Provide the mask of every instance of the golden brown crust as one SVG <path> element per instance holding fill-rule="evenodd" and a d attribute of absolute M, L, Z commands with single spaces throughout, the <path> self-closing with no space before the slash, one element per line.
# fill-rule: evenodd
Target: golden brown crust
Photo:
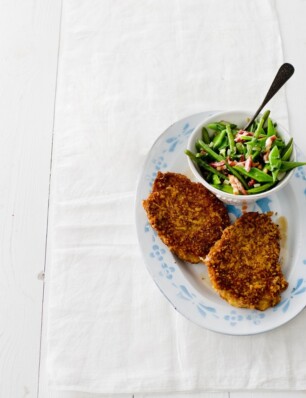
<path fill-rule="evenodd" d="M 188 178 L 181 174 L 168 172 L 166 173 L 159 172 L 155 180 L 153 187 L 152 192 L 147 199 L 143 201 L 143 206 L 147 213 L 149 221 L 152 226 L 157 232 L 162 241 L 181 259 L 193 263 L 201 262 L 200 258 L 205 256 L 213 244 L 221 237 L 223 229 L 229 225 L 229 218 L 225 207 L 221 201 L 201 184 L 192 182 Z"/>
<path fill-rule="evenodd" d="M 279 261 L 280 247 L 279 243 L 280 237 L 278 226 L 272 222 L 271 218 L 266 214 L 261 214 L 254 212 L 249 212 L 240 217 L 234 224 L 223 231 L 222 237 L 211 249 L 204 261 L 208 268 L 209 274 L 213 287 L 219 292 L 220 296 L 229 302 L 232 306 L 263 310 L 275 305 L 280 301 L 280 293 L 286 289 L 288 284 L 283 275 Z"/>

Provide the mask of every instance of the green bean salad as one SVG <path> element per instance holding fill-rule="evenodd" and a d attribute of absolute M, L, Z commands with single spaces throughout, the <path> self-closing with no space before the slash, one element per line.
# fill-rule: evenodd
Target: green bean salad
<path fill-rule="evenodd" d="M 202 128 L 202 137 L 195 144 L 195 154 L 188 150 L 184 151 L 199 168 L 204 179 L 215 188 L 228 193 L 241 195 L 256 194 L 267 191 L 273 187 L 285 176 L 287 172 L 297 167 L 306 165 L 306 162 L 294 162 L 290 160 L 294 145 L 292 137 L 287 145 L 277 132 L 277 124 L 271 120 L 268 109 L 259 120 L 253 122 L 248 131 L 242 130 L 234 124 L 224 121 L 211 123 Z M 209 134 L 207 129 L 213 131 L 213 135 Z"/>

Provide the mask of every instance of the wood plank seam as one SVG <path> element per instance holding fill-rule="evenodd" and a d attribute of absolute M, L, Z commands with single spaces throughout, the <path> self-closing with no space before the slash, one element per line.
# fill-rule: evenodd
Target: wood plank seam
<path fill-rule="evenodd" d="M 55 123 L 55 119 L 56 103 L 58 83 L 59 62 L 60 50 L 62 23 L 63 0 L 61 0 L 60 5 L 59 31 L 58 40 L 57 63 L 56 68 L 55 88 L 54 92 L 53 115 L 52 135 L 51 142 L 50 164 L 49 173 L 49 181 L 48 194 L 47 213 L 46 228 L 45 245 L 44 262 L 43 271 L 43 290 L 42 294 L 41 315 L 40 337 L 39 348 L 38 370 L 37 381 L 37 398 L 39 398 L 40 390 L 41 363 L 42 349 L 43 320 L 44 312 L 45 285 L 45 275 L 47 258 L 48 240 L 49 218 L 50 201 L 52 168 L 53 158 L 54 131 Z"/>

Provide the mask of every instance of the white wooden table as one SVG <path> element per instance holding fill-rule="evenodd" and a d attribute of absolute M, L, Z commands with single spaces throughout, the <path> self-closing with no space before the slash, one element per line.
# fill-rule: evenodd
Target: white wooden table
<path fill-rule="evenodd" d="M 47 243 L 50 172 L 52 161 L 52 135 L 56 112 L 56 93 L 60 55 L 61 21 L 62 0 L 24 0 L 4 1 L 0 1 L 0 112 L 1 134 L 0 157 L 0 186 L 1 190 L 0 207 L 0 398 L 38 397 L 43 398 L 48 397 L 45 363 L 45 324 L 47 307 L 45 298 L 44 273 L 48 266 Z M 306 103 L 306 0 L 275 0 L 283 41 L 285 60 L 292 63 L 296 68 L 295 76 L 288 84 L 286 89 L 290 116 L 290 126 L 298 146 L 306 153 L 306 133 L 302 129 L 305 123 Z M 246 398 L 299 397 L 306 396 L 306 392 L 260 392 L 256 391 L 195 394 L 179 394 L 185 397 Z M 165 398 L 166 394 L 157 397 Z"/>

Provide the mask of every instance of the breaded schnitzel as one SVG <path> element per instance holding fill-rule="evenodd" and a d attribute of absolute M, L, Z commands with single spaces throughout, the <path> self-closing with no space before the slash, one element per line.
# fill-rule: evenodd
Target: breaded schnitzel
<path fill-rule="evenodd" d="M 211 249 L 204 262 L 208 267 L 209 275 L 213 286 L 218 293 L 233 306 L 254 309 L 264 310 L 271 306 L 275 306 L 280 300 L 280 293 L 286 289 L 288 284 L 283 275 L 279 261 L 280 247 L 280 233 L 277 225 L 273 223 L 270 217 L 266 214 L 260 214 L 256 212 L 250 212 L 244 214 L 231 226 L 224 230 L 221 238 Z"/>
<path fill-rule="evenodd" d="M 143 205 L 148 217 L 150 223 L 157 232 L 162 241 L 168 246 L 170 250 L 183 260 L 193 263 L 198 263 L 206 255 L 213 244 L 221 237 L 223 229 L 229 225 L 229 217 L 225 207 L 221 201 L 201 184 L 192 182 L 182 174 L 168 172 L 166 173 L 158 172 L 153 187 L 152 192 L 147 199 L 143 201 Z"/>

